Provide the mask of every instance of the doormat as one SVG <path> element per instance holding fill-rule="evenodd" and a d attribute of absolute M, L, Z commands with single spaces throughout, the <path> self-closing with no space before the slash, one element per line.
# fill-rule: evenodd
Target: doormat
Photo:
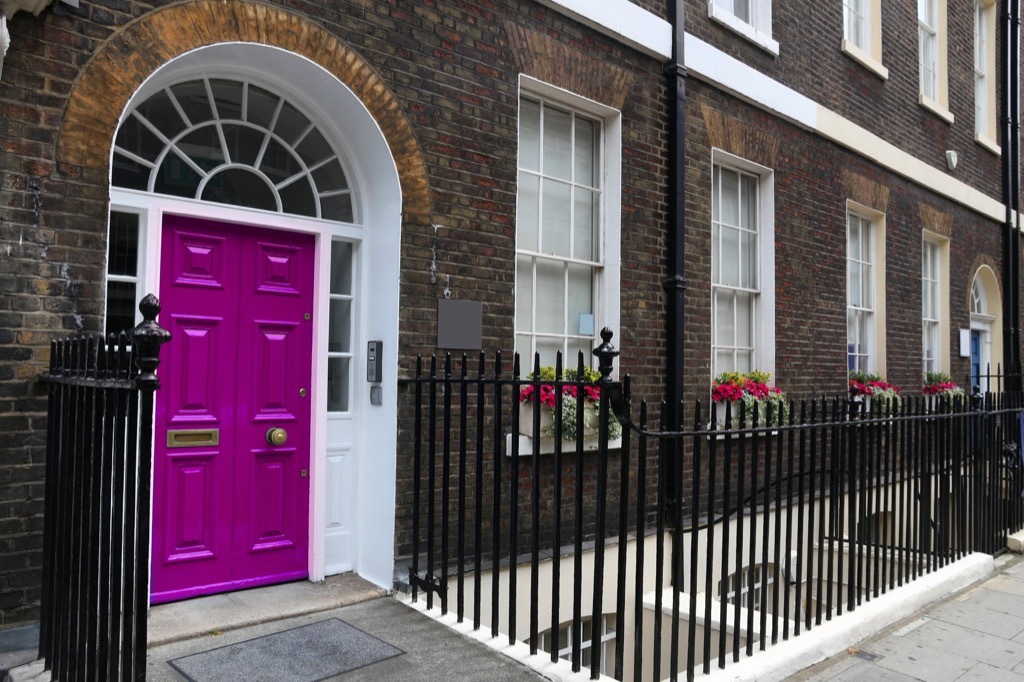
<path fill-rule="evenodd" d="M 192 682 L 266 681 L 315 682 L 400 655 L 403 651 L 338 619 L 334 618 L 172 660 L 169 664 Z"/>

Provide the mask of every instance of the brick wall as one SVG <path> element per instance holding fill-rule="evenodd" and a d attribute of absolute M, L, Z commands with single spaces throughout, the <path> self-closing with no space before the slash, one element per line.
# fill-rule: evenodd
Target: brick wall
<path fill-rule="evenodd" d="M 100 329 L 108 188 L 107 151 L 120 110 L 138 79 L 187 46 L 222 40 L 261 40 L 286 46 L 357 79 L 398 160 L 406 208 L 401 245 L 401 373 L 408 377 L 416 355 L 434 353 L 436 301 L 448 288 L 454 298 L 484 303 L 484 348 L 489 354 L 512 347 L 518 77 L 524 72 L 622 111 L 622 243 L 621 370 L 632 375 L 635 396 L 658 399 L 665 379 L 666 105 L 663 66 L 531 0 L 426 0 L 422 2 L 309 1 L 157 3 L 95 0 L 66 16 L 17 14 L 11 23 L 13 40 L 0 83 L 0 445 L 0 627 L 37 618 L 45 397 L 35 378 L 45 364 L 52 335 Z M 687 201 L 686 382 L 688 397 L 705 399 L 709 388 L 710 154 L 723 129 L 734 153 L 774 169 L 776 193 L 777 379 L 795 397 L 845 390 L 845 203 L 857 187 L 886 187 L 889 378 L 908 387 L 917 383 L 920 352 L 920 247 L 922 204 L 951 222 L 951 330 L 967 326 L 967 296 L 978 256 L 1001 272 L 997 226 L 814 136 L 690 78 L 687 114 Z M 957 177 L 998 197 L 998 159 L 976 146 L 961 72 L 969 66 L 970 50 L 950 51 L 953 127 L 939 121 L 916 105 L 916 21 L 910 8 L 884 2 L 887 83 L 852 63 L 840 53 L 841 9 L 839 3 L 776 3 L 775 35 L 783 53 L 776 59 L 708 20 L 706 0 L 691 0 L 687 15 L 688 30 L 902 147 L 909 147 L 928 163 L 942 168 L 942 150 L 954 147 L 962 155 Z M 398 546 L 406 543 L 410 488 L 408 395 L 403 394 L 398 473 Z M 950 0 L 951 29 L 962 32 L 967 0 Z M 664 14 L 668 2 L 647 0 L 638 5 Z M 954 374 L 966 372 L 964 361 L 954 358 Z"/>
<path fill-rule="evenodd" d="M 90 2 L 66 16 L 18 14 L 10 24 L 14 41 L 0 81 L 0 276 L 0 538 L 0 627 L 35 619 L 40 564 L 45 396 L 35 379 L 47 360 L 49 339 L 56 335 L 101 329 L 110 140 L 123 104 L 144 75 L 184 49 L 219 40 L 258 40 L 286 46 L 347 74 L 380 122 L 398 161 L 404 193 L 400 355 L 406 372 L 416 354 L 434 352 L 436 301 L 447 287 L 454 298 L 483 301 L 485 351 L 512 348 L 518 77 L 525 71 L 621 110 L 625 165 L 623 183 L 623 293 L 622 334 L 614 341 L 623 351 L 622 369 L 638 375 L 637 390 L 658 396 L 663 375 L 661 282 L 664 278 L 662 225 L 665 215 L 664 88 L 659 64 L 533 2 L 470 2 L 377 3 L 353 2 L 223 3 L 198 1 L 170 7 L 139 2 Z M 409 486 L 399 473 L 399 505 Z"/>
<path fill-rule="evenodd" d="M 886 373 L 889 380 L 916 395 L 921 382 L 921 238 L 925 229 L 950 238 L 950 326 L 951 372 L 960 379 L 968 373 L 968 359 L 958 357 L 958 329 L 970 327 L 969 294 L 980 256 L 998 275 L 1002 272 L 1000 225 L 935 194 L 802 129 L 765 114 L 696 80 L 688 85 L 687 173 L 690 192 L 687 208 L 687 282 L 687 395 L 706 401 L 710 385 L 710 171 L 713 146 L 774 170 L 775 189 L 776 383 L 794 398 L 841 394 L 846 390 L 846 205 L 851 199 L 885 214 Z"/>
<path fill-rule="evenodd" d="M 882 61 L 889 74 L 887 81 L 842 52 L 843 10 L 842 2 L 806 2 L 773 2 L 772 37 L 780 44 L 777 57 L 709 18 L 706 1 L 687 3 L 686 30 L 816 102 L 840 114 L 897 147 L 909 151 L 925 163 L 945 171 L 944 150 L 956 150 L 960 160 L 955 177 L 989 195 L 999 198 L 1000 158 L 974 141 L 973 0 L 948 0 L 947 27 L 949 33 L 948 66 L 949 109 L 955 120 L 951 125 L 920 105 L 916 3 L 882 2 Z M 1002 70 L 998 65 L 992 83 L 1001 83 Z M 1000 43 L 996 41 L 997 63 Z"/>

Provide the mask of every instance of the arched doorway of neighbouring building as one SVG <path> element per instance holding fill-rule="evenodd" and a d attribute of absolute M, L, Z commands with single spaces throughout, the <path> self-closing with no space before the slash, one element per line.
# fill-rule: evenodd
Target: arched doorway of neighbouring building
<path fill-rule="evenodd" d="M 979 386 L 982 391 L 997 390 L 1000 384 L 998 374 L 1001 369 L 1002 349 L 1001 301 L 997 278 L 989 266 L 983 265 L 977 270 L 973 279 L 970 294 L 970 387 Z"/>
<path fill-rule="evenodd" d="M 376 120 L 352 90 L 317 64 L 292 52 L 257 44 L 225 43 L 194 50 L 161 66 L 129 99 L 113 142 L 106 312 L 112 328 L 130 323 L 136 298 L 156 290 L 164 305 L 160 320 L 174 335 L 161 366 L 155 430 L 152 599 L 158 602 L 352 570 L 381 585 L 390 586 L 393 572 L 399 255 L 402 193 L 394 158 Z M 363 370 L 368 340 L 382 340 L 383 402 L 371 404 Z"/>

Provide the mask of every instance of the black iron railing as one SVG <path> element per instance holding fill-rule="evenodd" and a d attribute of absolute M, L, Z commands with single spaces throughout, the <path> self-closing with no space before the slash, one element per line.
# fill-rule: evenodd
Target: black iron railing
<path fill-rule="evenodd" d="M 159 363 L 159 348 L 170 336 L 154 322 L 160 306 L 155 297 L 147 296 L 139 306 L 145 319 L 137 328 L 108 338 L 85 336 L 52 343 L 49 372 L 41 377 L 49 388 L 43 567 L 39 654 L 56 680 L 145 680 L 146 667 L 146 623 L 148 600 L 153 393 L 159 385 L 154 373 Z"/>
<path fill-rule="evenodd" d="M 722 666 L 815 627 L 972 552 L 996 553 L 1005 548 L 1006 535 L 1024 526 L 1021 498 L 1024 483 L 1019 450 L 1022 396 L 1014 394 L 907 400 L 872 407 L 844 399 L 791 402 L 785 415 L 746 413 L 745 406 L 695 405 L 684 425 L 668 423 L 664 404 L 655 415 L 644 401 L 634 405 L 627 384 L 610 380 L 613 352 L 607 339 L 598 351 L 603 377 L 596 383 L 523 377 L 515 359 L 510 372 L 501 362 L 434 360 L 411 381 L 414 431 L 413 527 L 409 580 L 412 597 L 503 637 L 591 671 L 629 680 L 663 680 Z M 547 413 L 565 415 L 564 400 L 575 400 L 576 428 L 542 419 L 541 390 L 555 398 Z M 597 428 L 588 436 L 582 412 L 597 409 Z M 596 408 L 584 398 L 588 386 L 601 388 Z M 617 416 L 625 427 L 619 435 L 610 425 Z M 533 408 L 531 416 L 519 416 L 525 404 Z M 566 429 L 584 437 L 564 439 Z"/>

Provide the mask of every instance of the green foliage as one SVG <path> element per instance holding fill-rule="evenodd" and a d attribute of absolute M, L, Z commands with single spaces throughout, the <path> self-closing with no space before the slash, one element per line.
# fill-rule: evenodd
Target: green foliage
<path fill-rule="evenodd" d="M 884 382 L 884 379 L 878 373 L 870 373 L 857 370 L 849 370 L 849 379 L 855 381 L 865 384 L 869 382 Z"/>
<path fill-rule="evenodd" d="M 564 369 L 561 380 L 567 382 L 583 382 L 594 383 L 600 379 L 600 373 L 595 369 L 591 367 L 585 367 L 581 376 L 577 367 Z M 555 366 L 540 366 L 539 376 L 531 372 L 526 378 L 530 380 L 538 380 L 546 382 L 556 382 Z"/>
<path fill-rule="evenodd" d="M 933 385 L 947 383 L 953 383 L 953 378 L 946 372 L 926 371 L 925 376 L 924 385 Z"/>

